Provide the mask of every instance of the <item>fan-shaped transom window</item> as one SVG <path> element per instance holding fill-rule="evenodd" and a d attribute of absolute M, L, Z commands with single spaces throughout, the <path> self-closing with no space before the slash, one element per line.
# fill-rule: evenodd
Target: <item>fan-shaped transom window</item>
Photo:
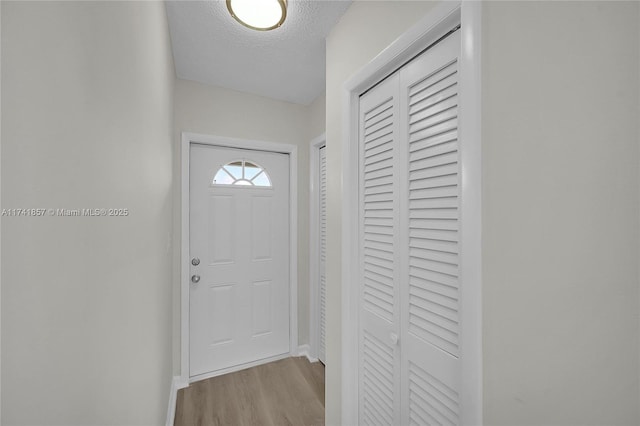
<path fill-rule="evenodd" d="M 221 167 L 214 176 L 213 185 L 236 185 L 245 186 L 264 187 L 268 188 L 272 187 L 271 181 L 266 171 L 260 166 L 253 162 L 244 160 L 237 160 L 229 163 Z"/>

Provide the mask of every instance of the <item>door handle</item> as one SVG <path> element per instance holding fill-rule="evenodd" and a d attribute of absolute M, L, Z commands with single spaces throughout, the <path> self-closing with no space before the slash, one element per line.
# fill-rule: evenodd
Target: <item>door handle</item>
<path fill-rule="evenodd" d="M 391 332 L 389 337 L 391 342 L 393 345 L 397 345 L 399 341 L 399 338 L 397 334 L 393 332 Z"/>
<path fill-rule="evenodd" d="M 194 283 L 198 283 L 200 280 L 200 276 L 198 275 L 192 275 L 191 280 Z"/>

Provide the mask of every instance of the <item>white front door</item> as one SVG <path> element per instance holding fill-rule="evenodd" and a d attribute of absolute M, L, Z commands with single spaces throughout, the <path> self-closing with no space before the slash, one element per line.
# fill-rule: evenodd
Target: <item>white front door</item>
<path fill-rule="evenodd" d="M 284 154 L 191 144 L 190 156 L 190 377 L 197 376 L 289 353 L 289 279 L 289 156 Z"/>

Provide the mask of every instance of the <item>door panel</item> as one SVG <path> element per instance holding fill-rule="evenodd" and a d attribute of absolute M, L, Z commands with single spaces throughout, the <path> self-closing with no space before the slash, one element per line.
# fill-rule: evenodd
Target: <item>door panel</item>
<path fill-rule="evenodd" d="M 200 264 L 190 266 L 192 275 L 200 276 L 200 281 L 190 283 L 190 376 L 196 376 L 282 354 L 289 353 L 289 155 L 217 147 L 193 144 L 191 148 L 190 167 L 190 258 L 200 258 Z M 265 169 L 259 176 L 256 164 Z M 255 186 L 250 182 L 265 183 L 264 187 Z M 227 171 L 217 172 L 225 165 Z M 236 177 L 238 184 L 232 185 Z"/>
<path fill-rule="evenodd" d="M 267 280 L 252 283 L 251 295 L 252 305 L 252 337 L 255 337 L 267 334 L 272 332 L 272 303 L 271 301 L 273 297 L 272 290 L 272 282 Z"/>
<path fill-rule="evenodd" d="M 208 293 L 208 304 L 211 308 L 208 313 L 208 319 L 207 323 L 210 324 L 209 333 L 211 345 L 216 345 L 230 343 L 233 341 L 233 336 L 232 329 L 225 324 L 231 313 L 232 306 L 235 306 L 235 291 L 237 283 L 231 283 L 227 285 L 209 286 Z"/>
<path fill-rule="evenodd" d="M 360 209 L 359 388 L 359 424 L 446 425 L 459 423 L 460 363 L 460 321 L 459 242 L 460 170 L 458 146 L 458 58 L 461 39 L 459 30 L 442 40 L 361 96 L 359 105 Z"/>
<path fill-rule="evenodd" d="M 398 187 L 398 147 L 399 79 L 397 73 L 360 98 L 360 168 L 361 172 L 360 193 L 361 218 L 360 241 L 360 268 L 362 279 L 360 284 L 359 343 L 361 358 L 359 369 L 359 411 L 361 424 L 399 424 L 400 384 L 400 359 L 397 338 L 399 334 L 399 273 L 398 264 L 399 228 L 398 215 L 394 212 L 399 202 Z"/>
<path fill-rule="evenodd" d="M 321 362 L 326 363 L 326 254 L 327 220 L 327 175 L 326 152 L 326 146 L 319 149 L 319 194 L 320 198 L 319 203 L 319 237 L 320 242 L 319 277 L 319 350 L 318 357 Z"/>
<path fill-rule="evenodd" d="M 271 216 L 272 206 L 272 197 L 253 196 L 251 201 L 252 223 L 252 233 L 251 237 L 253 242 L 251 246 L 252 252 L 252 261 L 266 261 L 271 260 L 271 256 L 273 239 L 273 234 L 272 229 L 273 221 Z"/>
<path fill-rule="evenodd" d="M 460 32 L 456 31 L 400 70 L 401 102 L 404 111 L 401 132 L 406 143 L 401 177 L 405 193 L 401 209 L 405 250 L 403 262 L 407 267 L 402 276 L 401 306 L 402 312 L 402 424 L 459 424 L 459 395 L 461 379 L 460 370 L 459 238 L 460 173 L 457 124 L 458 112 L 458 86 L 457 61 L 460 45 Z"/>
<path fill-rule="evenodd" d="M 235 248 L 236 240 L 233 233 L 236 227 L 235 218 L 236 203 L 233 196 L 225 195 L 209 195 L 209 211 L 216 214 L 208 214 L 208 229 L 209 233 L 207 242 L 208 246 L 207 252 L 210 265 L 229 263 L 235 263 Z"/>

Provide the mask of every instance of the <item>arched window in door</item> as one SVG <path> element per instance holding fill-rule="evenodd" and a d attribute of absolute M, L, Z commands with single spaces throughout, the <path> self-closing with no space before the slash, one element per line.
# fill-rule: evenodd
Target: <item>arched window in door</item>
<path fill-rule="evenodd" d="M 258 165 L 254 162 L 245 160 L 238 160 L 229 163 L 221 167 L 214 176 L 213 185 L 222 185 L 226 186 L 230 185 L 249 186 L 268 188 L 272 187 L 271 181 L 265 169 Z"/>

